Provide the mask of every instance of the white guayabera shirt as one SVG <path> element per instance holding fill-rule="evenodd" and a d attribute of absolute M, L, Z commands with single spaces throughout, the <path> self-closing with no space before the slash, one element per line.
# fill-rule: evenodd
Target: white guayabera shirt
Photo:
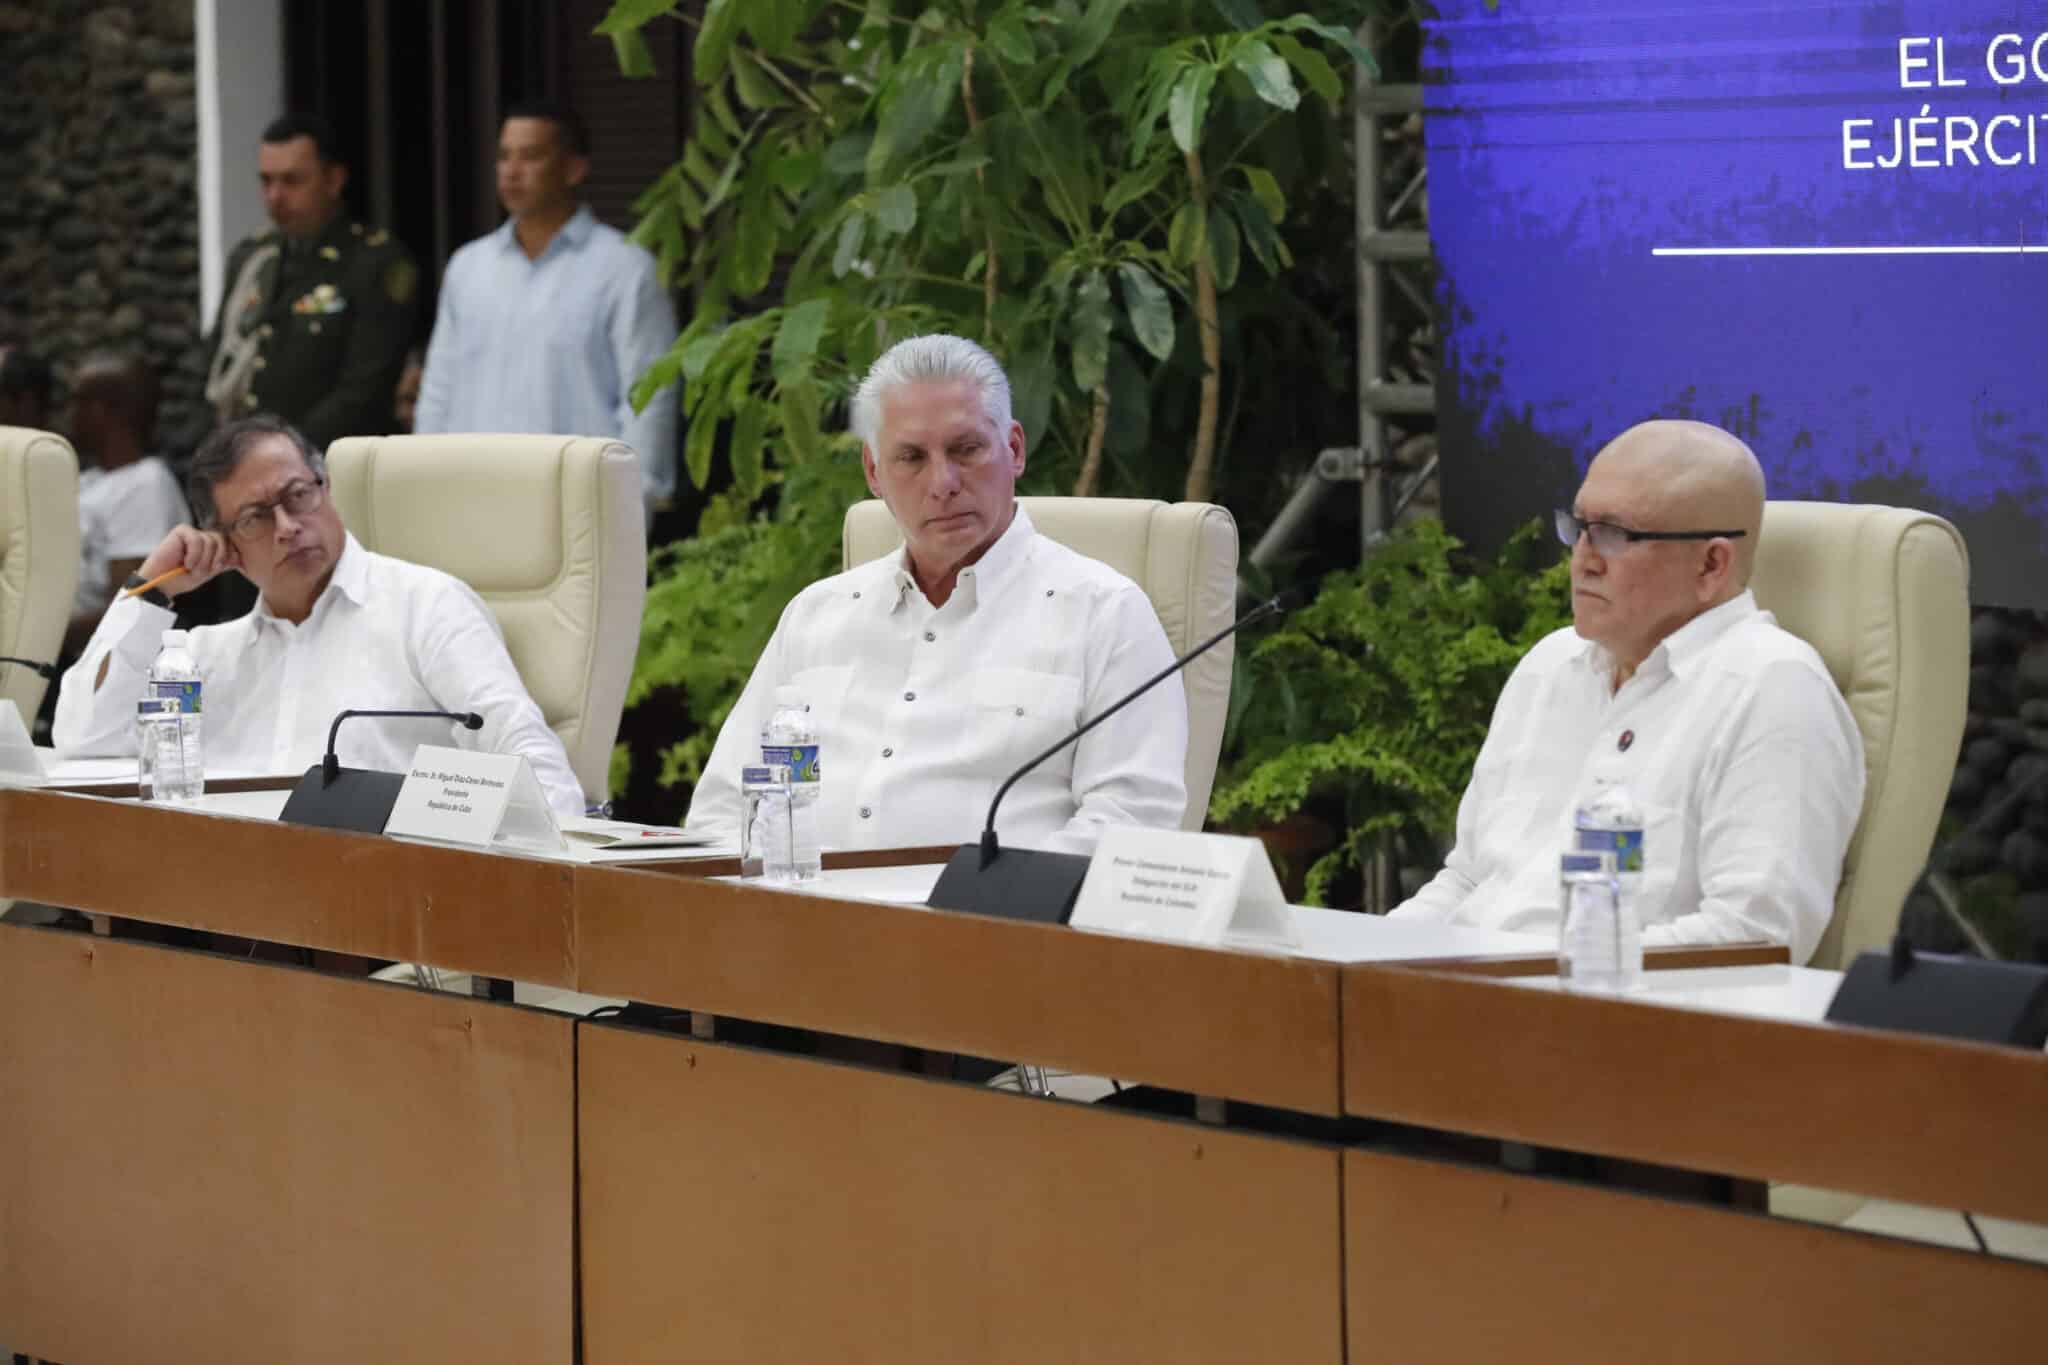
<path fill-rule="evenodd" d="M 1768 939 L 1788 945 L 1795 964 L 1810 959 L 1829 920 L 1847 846 L 1860 812 L 1865 776 L 1862 740 L 1848 709 L 1814 649 L 1784 630 L 1745 592 L 1668 635 L 1617 692 L 1609 653 L 1565 628 L 1543 639 L 1524 658 L 1503 690 L 1459 811 L 1455 845 L 1441 873 L 1392 914 L 1492 929 L 1555 933 L 1559 919 L 1559 856 L 1571 840 L 1573 810 L 1601 778 L 1621 781 L 1645 810 L 1643 942 L 1650 946 Z"/>
<path fill-rule="evenodd" d="M 825 846 L 846 849 L 961 843 L 976 840 L 995 790 L 1012 771 L 1173 662 L 1167 639 L 1144 591 L 1115 571 L 1039 535 L 1020 506 L 1010 526 L 978 563 L 963 570 L 945 606 L 933 608 L 898 552 L 813 584 L 792 600 L 719 736 L 694 796 L 687 824 L 722 838 L 737 839 L 740 767 L 760 761 L 760 734 L 781 684 L 800 688 L 819 737 L 822 778 L 820 837 Z M 1120 824 L 1177 828 L 1185 805 L 1186 701 L 1178 679 L 1169 679 L 1020 781 L 1005 798 L 996 825 L 1004 844 L 1090 852 L 1103 827 Z"/>
<path fill-rule="evenodd" d="M 525 756 L 557 815 L 581 816 L 584 798 L 565 751 L 525 690 L 488 609 L 469 587 L 443 572 L 366 550 L 349 534 L 328 586 L 299 626 L 273 616 L 264 602 L 236 621 L 191 630 L 189 646 L 202 678 L 203 741 L 208 768 L 296 772 L 321 761 L 330 724 L 341 709 L 432 709 L 478 712 L 486 724 L 474 733 L 452 721 L 358 718 L 341 727 L 336 750 L 343 765 L 404 773 L 422 742 Z M 136 752 L 136 704 L 173 612 L 133 598 L 116 600 L 75 665 L 63 677 L 53 730 L 54 745 L 67 755 L 124 755 Z M 94 676 L 111 655 L 106 681 L 95 691 Z"/>

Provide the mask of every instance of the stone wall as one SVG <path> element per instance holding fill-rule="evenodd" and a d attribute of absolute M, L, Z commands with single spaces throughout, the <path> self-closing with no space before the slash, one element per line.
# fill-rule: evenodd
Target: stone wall
<path fill-rule="evenodd" d="M 0 0 L 0 204 L 0 317 L 26 332 L 29 345 L 54 363 L 62 389 L 73 365 L 92 349 L 110 348 L 140 353 L 155 365 L 165 390 L 159 430 L 167 435 L 192 428 L 201 403 L 197 161 L 192 0 Z"/>

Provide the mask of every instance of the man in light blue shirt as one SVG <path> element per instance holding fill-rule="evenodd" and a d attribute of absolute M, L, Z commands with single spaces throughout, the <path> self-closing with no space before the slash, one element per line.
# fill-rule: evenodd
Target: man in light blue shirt
<path fill-rule="evenodd" d="M 448 262 L 416 409 L 415 432 L 514 432 L 615 437 L 638 451 L 648 514 L 674 491 L 677 402 L 673 389 L 660 392 L 636 415 L 628 398 L 636 379 L 670 348 L 677 331 L 671 302 L 659 282 L 654 257 L 578 203 L 577 190 L 589 171 L 587 132 L 573 111 L 549 104 L 525 104 L 510 109 L 500 130 L 496 188 L 510 219 L 494 232 L 459 249 Z"/>

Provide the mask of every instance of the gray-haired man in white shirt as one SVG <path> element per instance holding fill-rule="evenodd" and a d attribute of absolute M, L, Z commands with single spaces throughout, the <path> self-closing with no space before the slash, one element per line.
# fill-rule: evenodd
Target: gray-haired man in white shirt
<path fill-rule="evenodd" d="M 693 799 L 688 824 L 715 834 L 736 837 L 739 768 L 759 761 L 760 732 L 781 684 L 799 687 L 820 735 L 822 840 L 831 847 L 862 848 L 957 843 L 975 838 L 997 786 L 1012 771 L 1173 661 L 1164 632 L 1143 590 L 1113 570 L 1037 534 L 1013 493 L 1027 460 L 1023 427 L 1012 419 L 1007 378 L 986 350 L 958 337 L 935 335 L 904 340 L 877 360 L 855 396 L 852 416 L 870 489 L 887 504 L 905 539 L 904 550 L 811 585 L 793 599 L 721 731 Z M 1183 688 L 1168 681 L 1038 768 L 1007 795 L 997 825 L 1005 844 L 1087 851 L 1110 824 L 1176 827 L 1184 810 L 1187 721 Z"/>
<path fill-rule="evenodd" d="M 1573 626 L 1546 637 L 1524 658 L 1504 688 L 1459 811 L 1455 845 L 1438 877 L 1392 913 L 1497 929 L 1555 932 L 1558 919 L 1558 855 L 1569 839 L 1574 805 L 1601 779 L 1620 780 L 1645 808 L 1644 943 L 1654 945 L 1767 939 L 1787 944 L 1796 963 L 1810 958 L 1831 916 L 1843 856 L 1860 811 L 1865 777 L 1861 735 L 1819 656 L 1758 607 L 1747 587 L 1762 526 L 1765 480 L 1753 453 L 1731 434 L 1697 422 L 1653 421 L 1627 430 L 1597 454 L 1570 511 L 1558 513 L 1559 536 L 1572 546 Z"/>
<path fill-rule="evenodd" d="M 564 749 L 521 683 L 492 617 L 472 590 L 444 572 L 367 551 L 347 532 L 327 491 L 324 461 L 297 431 L 274 417 L 255 417 L 221 427 L 196 454 L 189 479 L 192 502 L 212 530 L 178 525 L 152 550 L 130 582 L 134 587 L 176 568 L 183 571 L 147 595 L 117 599 L 62 682 L 53 731 L 56 746 L 65 753 L 119 755 L 135 752 L 135 706 L 164 631 L 175 619 L 168 600 L 232 568 L 251 580 L 262 594 L 254 611 L 236 621 L 192 630 L 190 644 L 203 682 L 208 766 L 292 772 L 320 761 L 331 721 L 342 708 L 476 711 L 485 721 L 476 733 L 444 720 L 362 719 L 341 731 L 337 749 L 344 763 L 402 772 L 421 742 L 525 755 L 558 815 L 582 815 L 584 799 Z"/>

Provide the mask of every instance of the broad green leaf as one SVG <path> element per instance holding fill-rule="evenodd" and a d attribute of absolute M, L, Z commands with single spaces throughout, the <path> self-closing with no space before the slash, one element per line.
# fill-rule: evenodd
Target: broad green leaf
<path fill-rule="evenodd" d="M 694 338 L 682 348 L 682 374 L 693 385 L 703 378 L 710 363 L 717 353 L 723 341 L 723 333 L 713 332 Z"/>
<path fill-rule="evenodd" d="M 1215 66 L 1195 65 L 1186 70 L 1173 87 L 1169 102 L 1169 121 L 1175 143 L 1183 153 L 1193 152 L 1198 148 L 1212 88 L 1217 74 Z"/>
<path fill-rule="evenodd" d="M 1370 76 L 1377 78 L 1380 74 L 1377 62 L 1351 31 L 1335 24 L 1323 22 L 1305 14 L 1295 14 L 1279 22 L 1278 27 L 1284 30 L 1313 32 L 1344 49 Z"/>
<path fill-rule="evenodd" d="M 1115 28 L 1117 21 L 1129 0 L 1091 0 L 1088 9 L 1073 29 L 1072 45 L 1066 59 L 1074 69 L 1078 69 L 1093 60 Z"/>
<path fill-rule="evenodd" d="M 688 423 L 685 445 L 685 460 L 686 470 L 693 485 L 700 489 L 706 487 L 709 477 L 719 423 L 711 416 L 705 413 Z"/>
<path fill-rule="evenodd" d="M 631 206 L 634 214 L 646 214 L 659 203 L 670 198 L 675 185 L 682 173 L 682 163 L 679 161 L 670 165 L 656 181 L 636 196 Z"/>
<path fill-rule="evenodd" d="M 1056 366 L 1049 349 L 1050 341 L 1048 336 L 1046 349 L 1029 351 L 1009 367 L 1012 388 L 1013 417 L 1024 426 L 1028 442 L 1034 445 L 1043 439 L 1048 428 L 1057 382 Z"/>
<path fill-rule="evenodd" d="M 1272 223 L 1277 224 L 1285 221 L 1286 206 L 1285 199 L 1277 180 L 1266 167 L 1242 163 L 1239 168 L 1243 172 L 1252 193 L 1258 200 Z"/>
<path fill-rule="evenodd" d="M 1173 164 L 1163 159 L 1157 159 L 1125 174 L 1110 189 L 1103 202 L 1103 213 L 1106 218 L 1112 218 L 1125 207 L 1139 200 L 1156 189 L 1171 169 Z"/>
<path fill-rule="evenodd" d="M 746 167 L 748 138 L 743 137 L 732 153 L 717 179 L 711 186 L 706 198 L 705 213 L 710 214 L 721 205 Z"/>
<path fill-rule="evenodd" d="M 921 50 L 905 61 L 891 79 L 874 139 L 867 151 L 865 169 L 870 185 L 887 179 L 897 159 L 913 155 L 951 110 L 962 74 L 963 48 L 956 42 Z"/>
<path fill-rule="evenodd" d="M 698 85 L 710 85 L 722 74 L 735 39 L 739 31 L 742 11 L 749 2 L 758 4 L 760 0 L 707 0 L 702 25 L 695 38 L 693 49 L 693 71 Z"/>
<path fill-rule="evenodd" d="M 1274 33 L 1271 38 L 1272 46 L 1302 77 L 1316 94 L 1333 106 L 1341 102 L 1343 95 L 1343 84 L 1324 56 L 1284 33 Z"/>
<path fill-rule="evenodd" d="M 746 28 L 764 52 L 772 56 L 784 54 L 795 42 L 817 7 L 802 0 L 746 0 Z"/>
<path fill-rule="evenodd" d="M 1194 263 L 1198 252 L 1202 250 L 1206 236 L 1206 222 L 1203 207 L 1195 201 L 1188 201 L 1177 210 L 1169 226 L 1168 245 L 1170 257 L 1175 263 L 1186 266 Z"/>
<path fill-rule="evenodd" d="M 723 80 L 710 85 L 703 95 L 703 106 L 709 110 L 720 129 L 735 139 L 743 137 L 746 130 L 742 121 L 733 110 Z"/>
<path fill-rule="evenodd" d="M 1174 345 L 1175 327 L 1170 299 L 1166 291 L 1146 268 L 1131 262 L 1123 262 L 1119 268 L 1125 307 L 1133 332 L 1144 349 L 1156 359 L 1164 361 L 1171 353 Z"/>
<path fill-rule="evenodd" d="M 1292 257 L 1284 241 L 1280 238 L 1260 201 L 1254 196 L 1233 191 L 1226 197 L 1242 227 L 1245 241 L 1269 273 L 1278 274 L 1282 267 L 1292 265 Z"/>
<path fill-rule="evenodd" d="M 1230 54 L 1232 65 L 1245 74 L 1258 97 L 1268 104 L 1290 112 L 1299 106 L 1300 96 L 1288 64 L 1266 43 L 1259 38 L 1247 38 L 1234 44 Z"/>
<path fill-rule="evenodd" d="M 867 221 L 865 214 L 856 212 L 848 215 L 840 228 L 831 268 L 835 277 L 843 277 L 853 270 L 863 243 Z"/>
<path fill-rule="evenodd" d="M 766 462 L 766 431 L 771 411 L 765 403 L 750 398 L 739 406 L 729 447 L 729 457 L 736 485 L 743 495 L 751 499 L 759 493 L 763 485 Z"/>
<path fill-rule="evenodd" d="M 740 296 L 750 296 L 763 290 L 769 281 L 781 235 L 781 229 L 770 164 L 764 159 L 757 159 L 742 190 L 732 252 L 732 285 Z"/>
<path fill-rule="evenodd" d="M 988 28 L 988 43 L 1002 60 L 1017 66 L 1030 65 L 1037 57 L 1036 47 L 1031 34 L 1023 21 L 1015 13 L 1000 15 Z"/>
<path fill-rule="evenodd" d="M 628 29 L 639 29 L 655 19 L 669 13 L 675 7 L 675 0 L 615 0 L 608 12 L 593 30 L 594 34 L 611 35 Z"/>
<path fill-rule="evenodd" d="M 686 179 L 679 177 L 674 187 L 674 198 L 683 220 L 693 231 L 702 228 L 705 212 L 704 200 L 699 190 Z"/>
<path fill-rule="evenodd" d="M 806 461 L 816 458 L 824 449 L 819 432 L 819 420 L 822 403 L 816 385 L 808 380 L 782 385 L 779 395 L 780 415 L 785 439 L 795 460 Z"/>
<path fill-rule="evenodd" d="M 744 48 L 735 48 L 731 59 L 732 75 L 735 92 L 743 105 L 754 110 L 783 107 L 791 103 L 785 93 L 766 73 L 763 60 Z"/>
<path fill-rule="evenodd" d="M 909 232 L 916 222 L 918 206 L 915 190 L 908 183 L 898 183 L 883 191 L 875 205 L 874 215 L 878 226 L 887 234 L 900 235 Z"/>
<path fill-rule="evenodd" d="M 635 28 L 611 32 L 610 36 L 621 73 L 628 78 L 639 79 L 653 77 L 656 73 L 654 58 L 642 32 Z"/>
<path fill-rule="evenodd" d="M 1227 204 L 1216 204 L 1207 218 L 1211 261 L 1215 274 L 1216 289 L 1225 293 L 1232 288 L 1238 276 L 1240 261 L 1240 241 L 1238 229 Z"/>
<path fill-rule="evenodd" d="M 672 348 L 659 358 L 633 385 L 629 394 L 629 400 L 636 412 L 644 410 L 648 402 L 656 393 L 674 382 L 682 368 L 682 357 L 677 348 Z M 672 394 L 665 401 L 674 402 L 677 398 Z"/>
<path fill-rule="evenodd" d="M 830 315 L 830 299 L 815 296 L 789 308 L 783 315 L 771 354 L 771 370 L 777 385 L 788 386 L 798 383 L 809 374 Z"/>
<path fill-rule="evenodd" d="M 872 138 L 872 130 L 863 128 L 851 131 L 836 139 L 825 148 L 824 165 L 827 172 L 837 177 L 851 177 L 862 173 Z"/>
<path fill-rule="evenodd" d="M 1265 21 L 1255 0 L 1212 0 L 1213 7 L 1222 18 L 1234 28 L 1242 32 L 1258 28 Z"/>
<path fill-rule="evenodd" d="M 1091 393 L 1104 379 L 1107 371 L 1109 338 L 1112 325 L 1109 288 L 1102 271 L 1090 271 L 1077 292 L 1073 316 L 1072 371 L 1076 385 L 1085 393 Z"/>

